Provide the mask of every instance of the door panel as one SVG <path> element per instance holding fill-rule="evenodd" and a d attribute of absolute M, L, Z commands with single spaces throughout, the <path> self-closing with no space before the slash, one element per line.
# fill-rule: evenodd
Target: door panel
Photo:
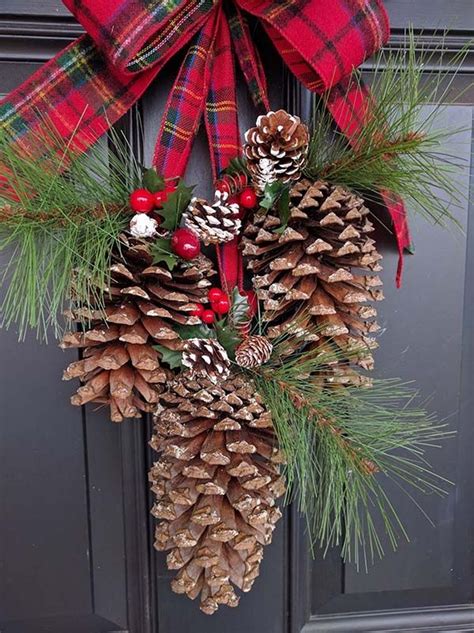
<path fill-rule="evenodd" d="M 74 352 L 59 350 L 51 333 L 50 345 L 38 344 L 32 335 L 19 344 L 15 330 L 0 330 L 0 494 L 2 513 L 0 525 L 0 630 L 4 633 L 95 633 L 115 632 L 148 633 L 150 620 L 149 540 L 145 454 L 147 433 L 144 425 L 131 421 L 120 426 L 109 423 L 105 412 L 73 408 L 68 402 L 75 386 L 61 381 L 63 368 L 74 359 Z M 65 45 L 61 27 L 56 24 L 57 32 L 45 36 L 39 48 L 36 36 L 25 36 L 12 47 L 10 30 L 4 29 L 7 43 L 0 54 L 0 93 L 6 93 L 39 67 L 29 59 L 41 59 Z M 49 5 L 62 6 L 60 1 Z"/>
<path fill-rule="evenodd" d="M 0 630 L 6 633 L 103 633 L 108 631 L 138 633 L 183 633 L 191 629 L 199 633 L 296 633 L 378 631 L 474 631 L 472 603 L 472 547 L 473 523 L 471 385 L 474 368 L 471 309 L 474 302 L 474 227 L 466 207 L 459 212 L 467 227 L 466 236 L 429 227 L 425 222 L 412 221 L 417 255 L 406 257 L 404 288 L 397 292 L 393 283 L 397 256 L 391 238 L 379 230 L 384 256 L 384 279 L 387 298 L 380 310 L 384 331 L 377 359 L 378 375 L 415 380 L 429 403 L 459 434 L 430 455 L 437 471 L 457 483 L 447 497 L 421 499 L 436 527 L 431 527 L 408 501 L 395 491 L 401 513 L 406 519 L 411 539 L 365 574 L 341 563 L 337 549 L 313 561 L 309 555 L 302 526 L 293 509 L 286 513 L 265 553 L 262 570 L 251 593 L 243 596 L 238 610 L 223 608 L 211 618 L 200 613 L 197 605 L 171 592 L 164 557 L 152 550 L 154 524 L 145 473 L 156 456 L 147 446 L 151 423 L 128 422 L 117 427 L 107 422 L 105 413 L 88 408 L 82 412 L 70 407 L 68 400 L 74 386 L 59 380 L 68 358 L 52 344 L 40 347 L 32 338 L 19 346 L 14 332 L 0 332 L 0 402 L 1 420 L 0 469 L 2 516 L 0 524 L 1 569 Z M 0 0 L 0 93 L 6 93 L 81 31 L 58 0 Z M 391 47 L 400 47 L 403 29 L 411 22 L 424 32 L 419 41 L 432 48 L 442 41 L 431 30 L 456 26 L 444 44 L 455 54 L 474 32 L 473 0 L 451 0 L 448 12 L 444 0 L 386 0 L 394 28 Z M 135 109 L 120 125 L 139 150 L 139 129 L 144 128 L 144 156 L 150 160 L 165 96 L 179 67 L 172 62 L 142 102 L 140 119 Z M 305 94 L 286 81 L 262 33 L 255 33 L 266 55 L 275 106 L 286 103 L 292 111 L 309 111 Z M 473 90 L 465 92 L 461 105 L 449 105 L 444 118 L 448 124 L 465 128 L 449 148 L 469 162 L 472 143 Z M 187 177 L 203 194 L 210 185 L 206 139 L 199 136 Z M 243 130 L 256 116 L 244 90 L 240 90 L 239 111 Z M 457 78 L 456 91 L 471 83 L 474 64 L 471 54 Z M 466 192 L 470 182 L 467 173 L 460 182 Z"/>
<path fill-rule="evenodd" d="M 416 254 L 406 257 L 403 288 L 398 291 L 394 286 L 397 257 L 393 239 L 379 227 L 377 237 L 384 256 L 384 279 L 386 300 L 379 307 L 380 323 L 383 329 L 379 349 L 376 353 L 376 375 L 380 377 L 399 377 L 407 381 L 415 381 L 430 410 L 436 412 L 457 435 L 443 443 L 443 450 L 431 449 L 427 455 L 436 471 L 455 484 L 446 497 L 414 496 L 433 521 L 433 527 L 406 497 L 387 481 L 386 486 L 407 528 L 411 542 L 402 542 L 396 553 L 390 551 L 366 573 L 341 562 L 337 550 L 331 551 L 325 560 L 319 555 L 314 562 L 306 559 L 306 568 L 310 579 L 306 599 L 300 607 L 304 624 L 298 623 L 294 629 L 313 633 L 331 631 L 474 630 L 474 610 L 471 605 L 473 592 L 472 580 L 473 558 L 472 535 L 474 531 L 472 450 L 474 443 L 472 424 L 472 384 L 474 349 L 472 331 L 474 228 L 467 201 L 472 183 L 473 105 L 447 105 L 439 121 L 440 129 L 453 128 L 462 130 L 446 144 L 445 151 L 462 159 L 466 167 L 458 181 L 466 200 L 461 209 L 451 209 L 467 233 L 433 227 L 418 217 L 410 218 Z M 305 570 L 304 537 L 298 532 L 294 542 L 295 552 L 300 551 L 300 569 Z M 471 89 L 461 101 L 474 103 Z M 460 74 L 457 87 L 464 86 L 467 79 Z"/>

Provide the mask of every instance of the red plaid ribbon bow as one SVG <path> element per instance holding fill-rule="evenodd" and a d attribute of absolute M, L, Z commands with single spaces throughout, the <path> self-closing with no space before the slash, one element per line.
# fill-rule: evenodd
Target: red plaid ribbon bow
<path fill-rule="evenodd" d="M 137 101 L 170 58 L 192 40 L 167 103 L 155 151 L 155 165 L 166 176 L 178 176 L 184 173 L 194 137 L 204 114 L 211 152 L 211 160 L 215 178 L 239 150 L 239 139 L 232 48 L 235 53 L 256 105 L 269 109 L 265 78 L 247 23 L 246 14 L 258 18 L 289 69 L 310 90 L 320 92 L 331 90 L 328 105 L 338 126 L 351 138 L 355 137 L 370 104 L 367 92 L 347 84 L 351 72 L 384 44 L 389 34 L 388 20 L 381 0 L 178 0 L 62 0 L 88 32 L 47 63 L 0 104 L 0 126 L 11 134 L 16 143 L 28 146 L 37 140 L 37 131 L 47 117 L 77 151 L 84 151 Z M 385 200 L 393 219 L 400 255 L 410 242 L 403 203 L 386 195 Z"/>

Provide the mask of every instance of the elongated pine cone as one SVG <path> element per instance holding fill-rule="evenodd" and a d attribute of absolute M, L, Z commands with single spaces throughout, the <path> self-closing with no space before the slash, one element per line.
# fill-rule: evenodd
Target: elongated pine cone
<path fill-rule="evenodd" d="M 273 346 L 269 339 L 263 336 L 255 335 L 245 338 L 243 341 L 237 348 L 235 354 L 235 360 L 238 365 L 244 368 L 252 368 L 257 367 L 267 362 L 270 358 L 273 350 Z"/>
<path fill-rule="evenodd" d="M 192 378 L 207 378 L 214 383 L 228 378 L 230 373 L 230 361 L 226 351 L 218 341 L 214 339 L 205 339 L 193 338 L 186 341 L 184 345 L 184 349 L 182 357 L 182 364 L 189 369 L 188 375 Z"/>
<path fill-rule="evenodd" d="M 172 582 L 172 589 L 193 599 L 201 594 L 201 610 L 208 614 L 214 613 L 220 604 L 236 607 L 239 601 L 234 585 L 245 592 L 250 590 L 258 573 L 264 545 L 270 543 L 275 525 L 282 514 L 275 504 L 284 491 L 284 482 L 279 472 L 282 459 L 277 447 L 270 414 L 265 408 L 254 384 L 238 373 L 217 385 L 206 379 L 191 380 L 185 371 L 161 395 L 154 422 L 154 433 L 150 445 L 161 454 L 149 475 L 156 501 L 151 513 L 160 521 L 156 529 L 155 547 L 159 550 L 169 550 L 167 565 L 178 572 Z"/>
<path fill-rule="evenodd" d="M 309 141 L 309 134 L 307 126 L 301 122 L 300 118 L 289 114 L 283 110 L 279 110 L 258 117 L 255 127 L 248 130 L 245 135 L 244 155 L 247 159 L 247 166 L 255 185 L 262 193 L 266 185 L 278 180 L 288 182 L 299 178 L 307 160 Z"/>
<path fill-rule="evenodd" d="M 207 302 L 207 290 L 211 283 L 210 278 L 214 273 L 212 262 L 203 256 L 188 262 L 180 260 L 172 273 L 162 265 L 154 265 L 150 250 L 150 242 L 123 234 L 121 238 L 121 250 L 113 255 L 110 288 L 104 288 L 105 314 L 103 310 L 90 311 L 79 307 L 70 314 L 73 319 L 86 322 L 81 331 L 71 331 L 66 333 L 61 343 L 62 348 L 82 349 L 82 359 L 70 364 L 62 375 L 65 380 L 79 378 L 83 384 L 72 397 L 71 403 L 79 406 L 91 402 L 109 405 L 111 419 L 116 422 L 153 411 L 166 382 L 172 377 L 172 373 L 160 364 L 159 354 L 152 346 L 159 344 L 171 350 L 181 349 L 183 343 L 173 328 L 173 324 L 196 325 L 201 321 L 191 314 L 198 303 Z"/>
<path fill-rule="evenodd" d="M 191 202 L 183 216 L 186 227 L 194 231 L 206 245 L 229 242 L 240 233 L 241 225 L 241 221 L 239 216 L 240 210 L 238 204 L 228 202 L 228 193 L 216 190 L 214 203 L 210 204 L 205 199 L 193 198 Z"/>
<path fill-rule="evenodd" d="M 253 276 L 253 282 L 258 297 L 263 303 L 263 319 L 268 325 L 267 335 L 272 339 L 292 329 L 301 336 L 301 340 L 323 351 L 337 352 L 338 360 L 331 363 L 330 380 L 341 384 L 365 382 L 366 378 L 357 374 L 350 365 L 355 364 L 365 369 L 371 369 L 373 365 L 371 350 L 378 346 L 372 335 L 380 329 L 375 320 L 376 311 L 371 302 L 383 299 L 381 278 L 375 273 L 381 270 L 379 254 L 370 235 L 374 227 L 368 218 L 369 211 L 359 196 L 343 188 L 321 181 L 313 182 L 303 178 L 293 186 L 290 195 L 291 216 L 283 233 L 274 232 L 281 227 L 280 217 L 270 211 L 267 215 L 255 214 L 244 229 L 243 252 Z"/>

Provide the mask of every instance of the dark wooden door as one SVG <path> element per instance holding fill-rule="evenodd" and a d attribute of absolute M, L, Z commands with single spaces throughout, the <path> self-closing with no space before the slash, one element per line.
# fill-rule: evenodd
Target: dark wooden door
<path fill-rule="evenodd" d="M 472 458 L 474 447 L 471 386 L 474 377 L 474 229 L 466 207 L 458 212 L 466 227 L 466 236 L 443 232 L 416 221 L 413 225 L 417 254 L 407 259 L 404 288 L 396 291 L 393 282 L 397 253 L 383 234 L 385 262 L 384 277 L 387 298 L 381 314 L 385 331 L 377 362 L 379 375 L 415 379 L 433 407 L 458 430 L 458 436 L 432 455 L 436 468 L 457 484 L 448 497 L 423 501 L 436 526 L 432 528 L 406 499 L 394 492 L 401 513 L 407 516 L 411 541 L 375 565 L 368 575 L 342 564 L 336 550 L 324 559 L 309 557 L 300 521 L 292 510 L 287 512 L 264 559 L 261 576 L 237 610 L 222 609 L 213 617 L 203 616 L 195 604 L 171 592 L 163 556 L 154 553 L 146 474 L 153 457 L 146 445 L 149 429 L 146 423 L 129 422 L 115 427 L 99 412 L 74 410 L 68 402 L 72 386 L 59 380 L 68 356 L 53 345 L 40 345 L 31 338 L 19 345 L 14 331 L 0 333 L 0 551 L 0 632 L 5 633 L 104 633 L 108 631 L 138 633 L 296 633 L 378 631 L 474 631 L 473 586 L 474 501 Z M 81 31 L 58 0 L 0 0 L 0 93 L 5 94 Z M 394 28 L 392 47 L 401 47 L 403 29 L 412 21 L 424 46 L 437 46 L 443 37 L 433 31 L 454 28 L 444 43 L 454 55 L 474 33 L 474 6 L 471 0 L 386 0 Z M 448 96 L 444 117 L 447 124 L 464 128 L 447 149 L 471 162 L 474 95 L 472 88 L 465 92 L 462 104 L 450 105 Z M 164 98 L 175 69 L 171 66 L 140 105 L 144 129 L 144 155 L 150 157 Z M 306 96 L 289 91 L 282 71 L 269 54 L 274 105 L 290 100 L 304 108 Z M 190 169 L 190 180 L 201 183 L 206 178 L 205 141 L 200 137 Z M 458 89 L 473 80 L 474 60 L 471 53 L 454 83 Z M 122 123 L 133 142 L 138 138 L 138 124 L 135 111 Z M 255 116 L 244 93 L 239 103 L 243 127 Z M 459 182 L 467 193 L 470 184 L 468 171 Z"/>

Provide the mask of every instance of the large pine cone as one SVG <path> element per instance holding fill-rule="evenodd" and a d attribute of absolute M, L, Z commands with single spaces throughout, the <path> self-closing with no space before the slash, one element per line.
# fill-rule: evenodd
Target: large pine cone
<path fill-rule="evenodd" d="M 331 380 L 340 383 L 365 380 L 348 367 L 352 362 L 366 369 L 372 369 L 373 359 L 370 352 L 377 344 L 371 335 L 380 329 L 375 321 L 376 310 L 369 302 L 382 300 L 381 280 L 375 273 L 381 270 L 379 262 L 381 258 L 370 235 L 374 228 L 368 217 L 369 211 L 359 196 L 338 186 L 333 186 L 324 181 L 313 182 L 303 179 L 292 187 L 290 195 L 291 216 L 283 233 L 275 232 L 281 225 L 280 218 L 270 212 L 266 215 L 255 214 L 244 229 L 243 254 L 248 258 L 247 265 L 253 273 L 253 281 L 258 297 L 263 303 L 263 320 L 269 324 L 267 334 L 271 339 L 296 327 L 303 340 L 324 351 L 328 343 L 339 354 L 340 362 L 332 364 Z"/>
<path fill-rule="evenodd" d="M 245 144 L 243 150 L 247 160 L 247 165 L 255 185 L 259 191 L 263 191 L 266 185 L 277 180 L 287 182 L 298 179 L 306 163 L 309 143 L 309 134 L 307 126 L 301 122 L 299 117 L 291 115 L 282 109 L 257 118 L 256 127 L 248 130 L 245 135 Z"/>
<path fill-rule="evenodd" d="M 78 406 L 91 402 L 109 405 L 111 419 L 116 422 L 152 411 L 165 384 L 173 375 L 161 365 L 158 354 L 152 345 L 159 344 L 170 349 L 181 349 L 183 343 L 173 328 L 174 324 L 196 325 L 200 320 L 191 314 L 197 303 L 205 302 L 208 287 L 212 284 L 208 278 L 214 274 L 212 263 L 204 255 L 189 262 L 180 261 L 172 273 L 162 265 L 153 265 L 149 241 L 122 234 L 120 252 L 114 254 L 111 270 L 111 287 L 104 290 L 106 310 L 87 313 L 79 307 L 72 315 L 78 321 L 90 317 L 90 325 L 81 331 L 72 331 L 65 334 L 61 344 L 61 348 L 81 348 L 83 358 L 69 365 L 64 374 L 63 379 L 79 378 L 84 383 L 70 401 Z"/>
<path fill-rule="evenodd" d="M 161 520 L 156 529 L 155 547 L 159 550 L 171 550 L 167 557 L 168 568 L 179 570 L 171 586 L 176 593 L 184 593 L 193 599 L 201 593 L 201 610 L 211 615 L 221 604 L 236 606 L 239 600 L 232 585 L 248 592 L 258 574 L 264 546 L 270 542 L 275 525 L 281 514 L 274 501 L 284 492 L 284 482 L 279 473 L 280 454 L 277 448 L 270 414 L 263 405 L 254 385 L 241 375 L 236 374 L 217 385 L 206 379 L 191 380 L 185 371 L 160 396 L 151 446 L 162 454 L 149 473 L 153 491 L 157 498 L 151 514 Z"/>

